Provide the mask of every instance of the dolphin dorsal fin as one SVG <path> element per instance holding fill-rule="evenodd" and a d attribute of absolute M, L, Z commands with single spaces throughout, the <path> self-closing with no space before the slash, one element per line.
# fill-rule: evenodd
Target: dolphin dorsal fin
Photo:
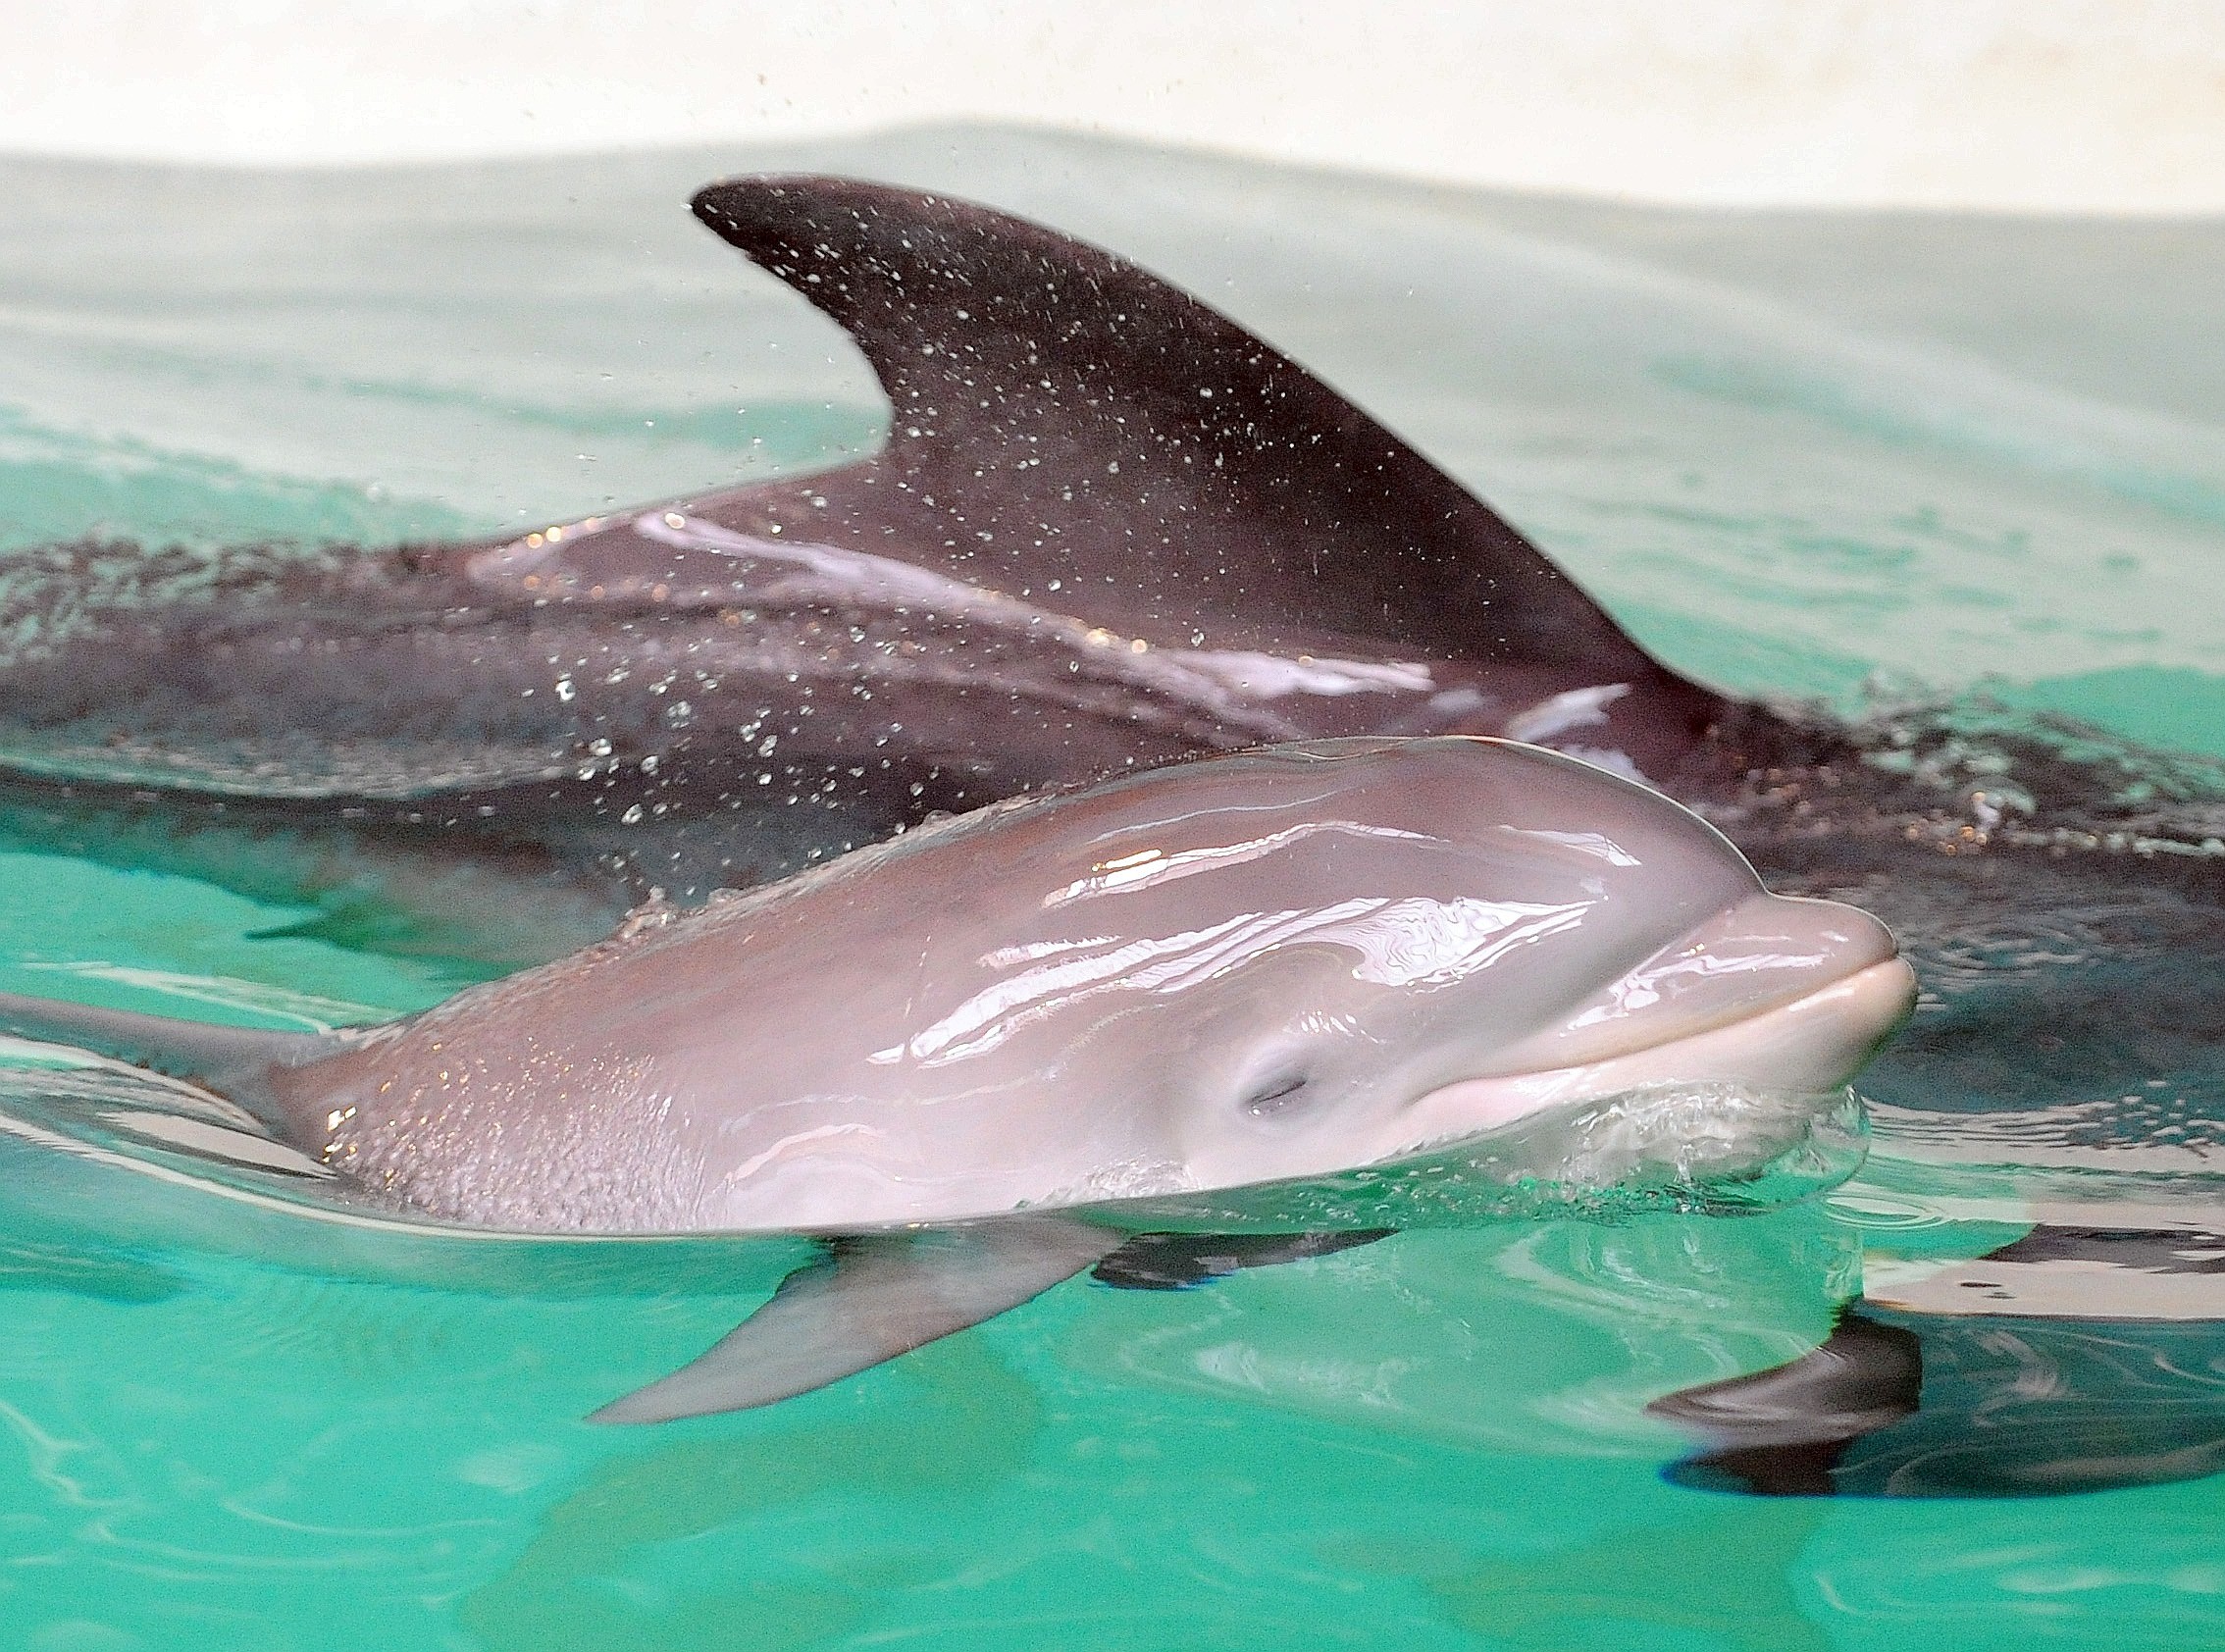
<path fill-rule="evenodd" d="M 1323 383 L 1234 323 L 1136 265 L 1044 227 L 946 196 L 819 176 L 754 176 L 710 185 L 693 200 L 701 221 L 842 326 L 867 357 L 894 408 L 889 442 L 878 461 L 813 479 L 803 519 L 783 527 L 859 545 L 941 545 L 951 571 L 976 584 L 1041 590 L 1056 573 L 1169 631 L 1276 622 L 1288 634 L 1376 638 L 1424 657 L 1576 670 L 1590 683 L 1660 677 L 1660 669 L 1548 560 L 1485 504 Z"/>

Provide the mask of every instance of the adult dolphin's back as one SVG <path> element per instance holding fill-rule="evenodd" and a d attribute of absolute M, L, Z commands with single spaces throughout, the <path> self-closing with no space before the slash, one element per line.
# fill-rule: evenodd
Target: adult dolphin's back
<path fill-rule="evenodd" d="M 1124 613 L 1137 633 L 1177 644 L 1203 628 L 1208 644 L 1373 638 L 1430 662 L 1484 664 L 1585 684 L 1624 681 L 1696 712 L 1702 707 L 1505 520 L 1344 397 L 1223 316 L 1116 256 L 971 203 L 859 182 L 767 177 L 715 185 L 695 197 L 698 218 L 840 324 L 867 357 L 894 406 L 889 442 L 875 459 L 799 488 L 757 490 L 699 506 L 734 525 L 878 549 L 894 532 L 917 560 L 974 584 L 1010 592 L 1060 578 L 1087 593 L 1092 613 Z"/>
<path fill-rule="evenodd" d="M 890 395 L 891 435 L 881 454 L 837 471 L 537 530 L 513 542 L 303 555 L 238 549 L 209 561 L 124 546 L 73 545 L 17 564 L 3 590 L 0 757 L 28 772 L 224 795 L 463 806 L 461 815 L 513 821 L 564 786 L 556 813 L 702 810 L 715 795 L 866 806 L 872 832 L 934 803 L 968 802 L 1201 750 L 1359 732 L 1474 732 L 1623 753 L 1647 773 L 1667 773 L 1700 742 L 1722 702 L 1662 668 L 1499 516 L 1351 403 L 1227 319 L 1118 257 L 977 205 L 845 180 L 760 178 L 712 186 L 695 204 L 704 222 L 850 330 Z M 95 647 L 105 662 L 96 685 L 80 667 Z"/>

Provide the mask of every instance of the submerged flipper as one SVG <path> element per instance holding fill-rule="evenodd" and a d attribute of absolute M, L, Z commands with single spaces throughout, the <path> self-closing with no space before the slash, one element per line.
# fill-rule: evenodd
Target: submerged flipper
<path fill-rule="evenodd" d="M 1913 1416 L 1919 1405 L 1925 1368 L 1919 1338 L 1905 1329 L 1848 1311 L 1825 1342 L 1794 1361 L 1759 1372 L 1682 1390 L 1652 1402 L 1647 1413 L 1684 1427 L 1707 1442 L 1707 1452 L 1675 1467 L 1671 1478 L 1703 1489 L 1739 1489 L 1765 1495 L 1833 1495 L 1835 1471 L 1851 1444 Z"/>
<path fill-rule="evenodd" d="M 817 1389 L 1017 1307 L 1117 1249 L 1126 1237 L 1119 1231 L 1054 1217 L 1024 1217 L 956 1229 L 880 1234 L 833 1240 L 828 1258 L 792 1273 L 766 1304 L 706 1353 L 675 1373 L 604 1406 L 588 1420 L 610 1423 L 653 1422 L 760 1407 Z"/>
<path fill-rule="evenodd" d="M 1904 1329 L 1884 1324 L 1859 1313 L 1847 1312 L 1824 1343 L 1792 1362 L 1755 1373 L 1685 1389 L 1651 1403 L 1649 1414 L 1682 1424 L 1725 1446 L 1770 1446 L 1845 1440 L 1896 1422 L 1916 1410 L 1922 1381 L 1922 1361 L 1917 1338 Z"/>
<path fill-rule="evenodd" d="M 2051 1495 L 2193 1479 L 2225 1469 L 2225 1388 L 2216 1367 L 2221 1319 L 2219 1234 L 2044 1225 L 1989 1255 L 1887 1287 L 1862 1302 L 1821 1346 L 1785 1366 L 1663 1397 L 1647 1410 L 1697 1434 L 1704 1449 L 1667 1471 L 1673 1481 L 1699 1489 L 1758 1494 L 1912 1498 Z"/>

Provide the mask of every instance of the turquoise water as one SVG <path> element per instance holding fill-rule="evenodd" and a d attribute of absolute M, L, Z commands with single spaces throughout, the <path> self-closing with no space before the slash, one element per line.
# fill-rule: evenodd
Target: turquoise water
<path fill-rule="evenodd" d="M 1687 1445 L 1642 1407 L 1662 1392 L 1795 1358 L 1828 1331 L 1834 1308 L 1889 1264 L 1979 1255 L 2014 1236 L 2028 1187 L 2009 1174 L 1952 1180 L 1883 1156 L 1840 1194 L 1765 1215 L 1515 1223 L 1417 1234 L 1176 1294 L 1071 1284 L 966 1335 L 773 1411 L 633 1431 L 588 1428 L 586 1412 L 693 1357 L 757 1302 L 799 1254 L 783 1243 L 532 1244 L 426 1237 L 314 1220 L 15 1133 L 0 1155 L 0 1642 L 47 1652 L 193 1649 L 1137 1648 L 2141 1648 L 2225 1643 L 2224 1479 L 2019 1502 L 1770 1501 L 1684 1490 L 1660 1475 Z M 1686 213 L 1441 191 L 1015 134 L 945 131 L 797 149 L 356 175 L 238 176 L 21 162 L 0 166 L 0 547 L 106 532 L 159 541 L 405 539 L 551 519 L 837 457 L 872 443 L 882 415 L 840 336 L 696 229 L 681 205 L 694 184 L 748 166 L 816 166 L 949 186 L 1051 219 L 1163 269 L 1318 368 L 1499 503 L 1676 665 L 1730 688 L 1862 703 L 1923 694 L 2064 710 L 2164 748 L 2225 755 L 2225 227 Z M 334 944 L 273 878 L 266 897 L 29 843 L 0 844 L 0 989 L 37 993 L 90 975 L 120 1004 L 285 1026 L 425 1006 L 477 972 L 434 949 Z"/>

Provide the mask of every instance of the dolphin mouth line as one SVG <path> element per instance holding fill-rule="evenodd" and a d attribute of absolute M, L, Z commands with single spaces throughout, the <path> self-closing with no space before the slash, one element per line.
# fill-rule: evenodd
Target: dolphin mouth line
<path fill-rule="evenodd" d="M 1916 1000 L 1916 975 L 1904 959 L 1896 955 L 1874 961 L 1791 999 L 1763 1005 L 1730 1020 L 1684 1029 L 1673 1037 L 1591 1060 L 1453 1082 L 1421 1099 L 1416 1111 L 1448 1114 L 1444 1128 L 1432 1129 L 1380 1162 L 1438 1150 L 1505 1127 L 1543 1110 L 1643 1088 L 1732 1084 L 1777 1094 L 1820 1094 L 1838 1090 L 1908 1020 Z"/>

